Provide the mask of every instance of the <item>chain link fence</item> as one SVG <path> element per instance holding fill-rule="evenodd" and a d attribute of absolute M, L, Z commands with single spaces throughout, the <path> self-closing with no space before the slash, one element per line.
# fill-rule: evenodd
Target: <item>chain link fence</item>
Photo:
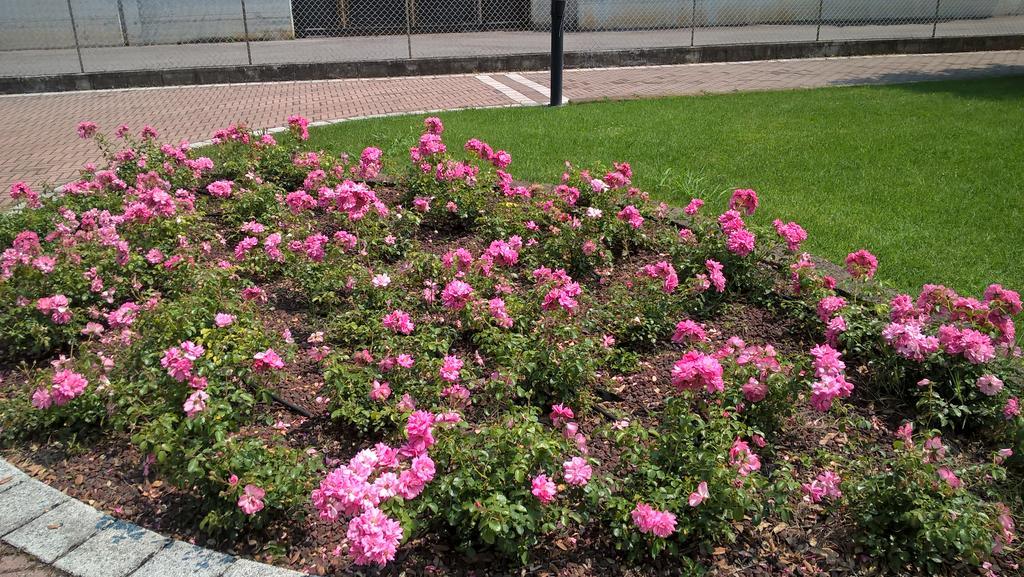
<path fill-rule="evenodd" d="M 0 77 L 238 65 L 385 60 L 540 53 L 549 50 L 550 0 L 174 0 L 0 0 Z M 652 48 L 741 44 L 1024 34 L 1024 0 L 567 0 L 565 50 L 575 53 Z"/>

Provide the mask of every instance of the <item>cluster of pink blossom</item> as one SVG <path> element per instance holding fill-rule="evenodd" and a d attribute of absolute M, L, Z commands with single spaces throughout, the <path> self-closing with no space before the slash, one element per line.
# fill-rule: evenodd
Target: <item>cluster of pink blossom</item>
<path fill-rule="evenodd" d="M 62 406 L 83 393 L 88 385 L 88 381 L 82 374 L 64 368 L 53 375 L 50 389 L 40 387 L 32 394 L 32 405 L 38 409 L 47 409 L 52 405 Z"/>
<path fill-rule="evenodd" d="M 847 327 L 846 321 L 844 317 L 838 315 L 839 311 L 843 309 L 847 303 L 845 299 L 839 296 L 831 295 L 823 298 L 818 302 L 817 309 L 817 313 L 820 320 L 827 325 L 825 330 L 826 342 L 833 347 L 838 347 L 838 338 L 840 334 L 846 331 Z"/>
<path fill-rule="evenodd" d="M 693 198 L 684 209 L 685 214 L 692 216 L 697 214 L 700 209 L 705 203 L 702 199 L 698 198 Z"/>
<path fill-rule="evenodd" d="M 901 355 L 911 360 L 922 361 L 930 355 L 938 351 L 940 346 L 938 339 L 923 333 L 921 324 L 915 321 L 905 322 L 893 322 L 886 326 L 882 334 L 883 338 Z"/>
<path fill-rule="evenodd" d="M 199 413 L 206 410 L 206 403 L 210 398 L 209 394 L 204 389 L 197 389 L 189 395 L 183 404 L 183 409 L 189 419 L 193 418 Z"/>
<path fill-rule="evenodd" d="M 563 474 L 565 479 L 568 484 L 578 486 L 584 486 L 588 484 L 593 472 L 592 468 L 583 457 L 573 457 L 563 463 Z"/>
<path fill-rule="evenodd" d="M 672 343 L 680 343 L 687 342 L 691 343 L 700 342 L 705 342 L 709 340 L 707 336 L 705 327 L 701 324 L 689 319 L 678 322 L 671 338 Z"/>
<path fill-rule="evenodd" d="M 773 220 L 773 225 L 777 233 L 782 239 L 786 241 L 788 250 L 792 252 L 798 252 L 801 243 L 807 239 L 807 232 L 798 224 L 794 222 L 783 223 L 780 219 Z"/>
<path fill-rule="evenodd" d="M 359 178 L 364 179 L 378 178 L 381 168 L 382 151 L 378 148 L 374 147 L 367 147 L 362 152 L 360 156 L 360 162 L 356 173 Z"/>
<path fill-rule="evenodd" d="M 659 511 L 644 503 L 638 503 L 631 513 L 632 521 L 642 533 L 651 534 L 661 538 L 665 538 L 671 535 L 675 531 L 676 525 L 676 517 L 673 513 L 665 511 Z"/>
<path fill-rule="evenodd" d="M 695 350 L 691 350 L 683 355 L 673 366 L 671 372 L 671 380 L 673 385 L 682 390 L 696 390 L 702 387 L 709 393 L 724 392 L 723 367 L 715 357 Z"/>
<path fill-rule="evenodd" d="M 630 224 L 635 229 L 641 228 L 644 222 L 644 219 L 639 210 L 633 205 L 627 205 L 617 214 L 617 218 Z"/>
<path fill-rule="evenodd" d="M 993 552 L 997 554 L 1002 552 L 1006 546 L 1012 544 L 1016 536 L 1014 519 L 1011 510 L 1002 502 L 996 504 L 997 513 L 997 520 L 1000 525 L 1000 532 L 996 536 L 994 540 Z"/>
<path fill-rule="evenodd" d="M 389 517 L 375 507 L 369 507 L 352 519 L 347 529 L 346 536 L 350 544 L 350 554 L 355 564 L 360 565 L 367 565 L 372 564 L 383 565 L 392 560 L 403 537 L 403 531 L 400 523 Z"/>
<path fill-rule="evenodd" d="M 268 370 L 279 370 L 285 367 L 285 363 L 278 353 L 271 348 L 254 355 L 252 367 L 257 372 L 264 372 Z"/>
<path fill-rule="evenodd" d="M 460 373 L 464 365 L 463 361 L 454 355 L 446 355 L 443 359 L 442 365 L 438 372 L 443 380 L 453 383 L 456 383 L 460 381 L 461 377 Z"/>
<path fill-rule="evenodd" d="M 247 515 L 253 515 L 264 508 L 264 504 L 263 500 L 265 496 L 265 490 L 252 484 L 248 484 L 244 487 L 242 495 L 239 497 L 238 504 L 239 508 Z"/>
<path fill-rule="evenodd" d="M 496 240 L 491 242 L 488 248 L 483 253 L 480 258 L 485 274 L 489 274 L 489 272 L 494 263 L 504 266 L 513 266 L 519 261 L 519 251 L 523 246 L 523 241 L 521 237 L 517 235 L 509 238 L 509 241 L 501 240 Z"/>
<path fill-rule="evenodd" d="M 405 429 L 407 442 L 397 449 L 379 442 L 374 448 L 360 451 L 348 463 L 331 471 L 311 495 L 311 500 L 321 519 L 334 522 L 345 516 L 350 518 L 347 533 L 350 555 L 355 563 L 361 565 L 383 565 L 392 560 L 403 537 L 401 526 L 381 512 L 378 507 L 385 501 L 397 495 L 408 501 L 417 497 L 436 474 L 435 464 L 426 451 L 435 443 L 432 432 L 435 424 L 459 422 L 460 418 L 457 413 L 444 413 L 436 415 L 423 411 L 414 411 L 409 415 Z"/>
<path fill-rule="evenodd" d="M 13 184 L 10 189 L 10 197 L 14 200 L 18 200 L 24 198 L 28 207 L 31 208 L 40 208 L 42 205 L 39 199 L 39 193 L 30 188 L 29 185 L 22 181 L 20 181 Z"/>
<path fill-rule="evenodd" d="M 510 153 L 503 150 L 493 151 L 489 145 L 476 139 L 472 139 L 466 142 L 465 149 L 468 151 L 475 152 L 480 159 L 491 163 L 500 173 L 511 164 L 512 160 Z M 508 185 L 501 186 L 503 192 L 508 193 Z"/>
<path fill-rule="evenodd" d="M 870 252 L 862 249 L 849 254 L 845 260 L 847 271 L 856 278 L 872 278 L 876 273 L 878 266 L 877 258 Z"/>
<path fill-rule="evenodd" d="M 308 140 L 309 136 L 308 125 L 309 127 L 309 120 L 302 116 L 297 114 L 295 115 L 291 115 L 286 119 L 292 132 L 302 141 Z"/>
<path fill-rule="evenodd" d="M 941 480 L 945 482 L 950 488 L 955 489 L 960 488 L 963 484 L 961 479 L 957 476 L 953 470 L 947 467 L 941 467 L 937 470 L 937 474 Z"/>
<path fill-rule="evenodd" d="M 737 437 L 729 451 L 729 460 L 730 466 L 735 467 L 741 476 L 747 476 L 761 468 L 761 462 L 759 458 L 750 448 L 748 443 Z"/>
<path fill-rule="evenodd" d="M 78 124 L 77 128 L 77 132 L 80 138 L 85 139 L 91 138 L 97 133 L 98 127 L 96 123 L 89 121 L 83 121 Z"/>
<path fill-rule="evenodd" d="M 759 204 L 757 193 L 751 189 L 735 189 L 731 197 L 729 203 L 729 209 L 739 211 L 741 210 L 749 216 L 754 214 Z"/>
<path fill-rule="evenodd" d="M 730 359 L 739 367 L 750 367 L 757 370 L 741 388 L 746 402 L 757 403 L 765 399 L 769 393 L 768 380 L 771 374 L 782 372 L 782 367 L 777 358 L 777 352 L 772 345 L 747 345 L 743 340 L 736 336 L 732 336 L 714 353 L 714 357 L 721 362 Z M 746 408 L 741 404 L 737 406 L 737 411 L 742 411 Z"/>
<path fill-rule="evenodd" d="M 546 267 L 542 267 L 533 271 L 532 275 L 537 283 L 550 283 L 554 285 L 546 294 L 541 305 L 542 310 L 549 311 L 560 307 L 570 313 L 574 313 L 578 306 L 577 298 L 582 292 L 580 285 L 572 280 L 564 269 L 552 270 Z"/>
<path fill-rule="evenodd" d="M 499 296 L 488 301 L 488 310 L 500 327 L 505 328 L 511 328 L 514 324 L 513 318 L 507 313 L 505 301 Z"/>
<path fill-rule="evenodd" d="M 754 234 L 745 228 L 741 228 L 729 233 L 726 240 L 726 246 L 729 251 L 739 256 L 744 257 L 749 255 L 754 251 L 756 239 Z"/>
<path fill-rule="evenodd" d="M 937 334 L 939 344 L 948 355 L 961 355 L 972 364 L 983 364 L 995 358 L 996 354 L 995 347 L 991 338 L 987 335 L 971 328 L 961 328 L 951 325 L 941 325 Z"/>
<path fill-rule="evenodd" d="M 179 346 L 171 347 L 166 350 L 161 360 L 161 366 L 165 368 L 169 376 L 175 380 L 181 382 L 189 381 L 192 377 L 193 363 L 197 360 L 204 354 L 205 350 L 202 346 L 189 341 L 184 341 Z"/>
<path fill-rule="evenodd" d="M 441 296 L 442 302 L 447 309 L 454 310 L 461 310 L 469 303 L 473 296 L 474 290 L 468 283 L 455 279 L 448 283 L 442 291 Z"/>
<path fill-rule="evenodd" d="M 659 263 L 646 265 L 641 269 L 641 275 L 651 278 L 663 280 L 663 291 L 670 294 L 679 286 L 679 280 L 676 271 L 672 264 L 666 261 L 657 262 Z"/>
<path fill-rule="evenodd" d="M 380 216 L 386 216 L 391 213 L 388 208 L 367 185 L 349 180 L 346 180 L 332 188 L 324 186 L 317 189 L 318 205 L 325 210 L 345 213 L 351 220 L 356 221 L 360 220 L 368 214 L 371 208 Z"/>
<path fill-rule="evenodd" d="M 972 364 L 984 364 L 994 359 L 1000 349 L 1013 354 L 1016 334 L 1013 317 L 1021 312 L 1020 294 L 992 284 L 985 292 L 984 301 L 958 295 L 951 289 L 938 285 L 925 285 L 916 301 L 906 294 L 897 295 L 890 302 L 890 323 L 883 331 L 883 337 L 901 355 L 912 360 L 921 361 L 940 350 L 949 355 L 961 355 Z"/>
<path fill-rule="evenodd" d="M 746 225 L 741 215 L 738 211 L 729 209 L 718 217 L 718 222 L 723 233 L 728 235 L 736 231 L 744 229 Z"/>
<path fill-rule="evenodd" d="M 44 297 L 37 300 L 36 307 L 39 311 L 45 315 L 50 315 L 52 322 L 59 325 L 69 323 L 72 317 L 72 313 L 70 309 L 70 301 L 64 294 L 58 294 L 50 297 Z"/>
<path fill-rule="evenodd" d="M 714 286 L 716 291 L 720 293 L 725 291 L 726 279 L 723 273 L 724 269 L 722 264 L 714 260 L 708 259 L 705 264 L 707 271 L 707 279 L 710 283 L 711 286 Z"/>
<path fill-rule="evenodd" d="M 227 198 L 231 196 L 234 183 L 228 180 L 220 180 L 210 183 L 206 188 L 207 190 L 212 196 L 220 198 Z"/>
<path fill-rule="evenodd" d="M 811 405 L 820 412 L 826 412 L 830 409 L 835 398 L 848 398 L 854 389 L 853 384 L 846 380 L 845 371 L 845 363 L 841 360 L 839 351 L 827 344 L 823 344 L 812 348 L 810 352 L 813 358 L 813 365 L 815 380 L 812 384 Z"/>
<path fill-rule="evenodd" d="M 836 499 L 841 498 L 842 494 L 840 490 L 841 478 L 835 473 L 831 471 L 822 471 L 812 482 L 802 484 L 801 488 L 805 495 L 804 500 L 814 503 L 819 503 L 826 498 L 831 499 Z"/>
<path fill-rule="evenodd" d="M 531 482 L 531 492 L 541 503 L 546 504 L 553 502 L 557 494 L 557 485 L 544 474 L 541 474 L 534 477 Z"/>
<path fill-rule="evenodd" d="M 382 321 L 383 326 L 399 334 L 409 335 L 413 332 L 415 325 L 411 320 L 410 316 L 407 312 L 397 309 L 385 315 Z"/>
<path fill-rule="evenodd" d="M 628 187 L 631 183 L 632 173 L 631 164 L 624 162 L 613 162 L 614 169 L 606 173 L 602 180 L 605 185 L 610 189 L 620 189 Z"/>
<path fill-rule="evenodd" d="M 15 267 L 19 265 L 31 265 L 34 259 L 43 253 L 38 234 L 32 231 L 26 230 L 17 234 L 10 248 L 5 249 L 0 259 L 0 278 L 7 279 L 12 278 Z"/>
<path fill-rule="evenodd" d="M 847 302 L 843 297 L 833 295 L 822 298 L 817 305 L 817 314 L 822 323 L 827 323 L 842 309 L 846 306 Z"/>

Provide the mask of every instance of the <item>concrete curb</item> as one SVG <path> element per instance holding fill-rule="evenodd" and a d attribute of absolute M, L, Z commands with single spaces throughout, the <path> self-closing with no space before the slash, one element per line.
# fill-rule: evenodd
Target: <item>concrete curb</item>
<path fill-rule="evenodd" d="M 301 577 L 305 574 L 241 559 L 167 538 L 138 526 L 109 516 L 30 477 L 0 457 L 0 538 L 8 544 L 40 560 L 76 577 L 174 577 L 187 575 L 201 577 Z"/>
<path fill-rule="evenodd" d="M 221 66 L 80 73 L 0 78 L 0 94 L 17 94 L 82 90 L 234 83 L 463 74 L 536 70 L 546 70 L 551 62 L 549 53 L 526 53 L 511 55 L 340 62 Z M 660 65 L 889 54 L 915 54 L 1013 50 L 1024 48 L 1024 35 L 961 37 L 716 45 L 565 53 L 565 67 L 572 68 Z"/>

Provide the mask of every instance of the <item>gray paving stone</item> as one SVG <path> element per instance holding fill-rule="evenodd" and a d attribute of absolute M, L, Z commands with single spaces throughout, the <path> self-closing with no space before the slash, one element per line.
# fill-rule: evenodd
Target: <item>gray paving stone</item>
<path fill-rule="evenodd" d="M 0 475 L 0 493 L 1 493 L 15 486 L 24 480 L 27 476 Z"/>
<path fill-rule="evenodd" d="M 45 563 L 52 563 L 61 556 L 113 522 L 114 519 L 79 501 L 71 499 L 4 537 L 4 541 L 15 547 L 33 555 Z"/>
<path fill-rule="evenodd" d="M 244 559 L 238 559 L 223 575 L 223 577 L 303 577 L 307 574 L 258 563 Z"/>
<path fill-rule="evenodd" d="M 164 548 L 132 574 L 132 577 L 177 577 L 187 575 L 191 577 L 219 577 L 234 561 L 233 557 L 186 543 L 181 541 L 175 541 L 168 547 Z"/>
<path fill-rule="evenodd" d="M 28 478 L 21 470 L 0 458 L 0 493 L 16 485 L 20 482 Z"/>
<path fill-rule="evenodd" d="M 32 479 L 26 479 L 0 494 L 0 535 L 5 535 L 45 513 L 57 505 L 67 500 L 68 496 L 59 491 Z"/>
<path fill-rule="evenodd" d="M 168 539 L 138 526 L 121 520 L 117 520 L 57 561 L 54 566 L 77 577 L 124 577 L 138 568 L 151 556 L 168 544 Z"/>

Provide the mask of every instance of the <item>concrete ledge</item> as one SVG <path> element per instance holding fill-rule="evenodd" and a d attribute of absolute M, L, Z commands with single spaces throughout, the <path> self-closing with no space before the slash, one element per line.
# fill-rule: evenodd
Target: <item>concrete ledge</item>
<path fill-rule="evenodd" d="M 52 563 L 62 556 L 114 522 L 114 519 L 79 501 L 71 499 L 61 505 L 22 527 L 4 538 L 7 543 L 36 557 L 44 563 Z"/>
<path fill-rule="evenodd" d="M 4 460 L 0 458 L 0 480 L 9 479 L 0 486 L 0 534 L 6 543 L 76 577 L 176 577 L 183 576 L 206 577 L 304 577 L 301 573 L 241 559 L 168 538 L 128 522 L 115 519 L 28 476 Z"/>
<path fill-rule="evenodd" d="M 234 83 L 457 74 L 534 70 L 546 70 L 549 65 L 549 53 L 529 53 L 513 55 L 292 64 L 180 68 L 161 70 L 135 70 L 0 78 L 0 94 L 15 94 L 80 90 Z M 752 44 L 743 44 L 565 53 L 566 68 L 580 68 L 677 64 L 893 54 L 919 54 L 1009 50 L 1024 49 L 1024 35 L 990 36 Z"/>
<path fill-rule="evenodd" d="M 5 535 L 12 532 L 47 512 L 69 498 L 61 492 L 35 480 L 27 479 L 0 494 L 0 535 Z"/>

